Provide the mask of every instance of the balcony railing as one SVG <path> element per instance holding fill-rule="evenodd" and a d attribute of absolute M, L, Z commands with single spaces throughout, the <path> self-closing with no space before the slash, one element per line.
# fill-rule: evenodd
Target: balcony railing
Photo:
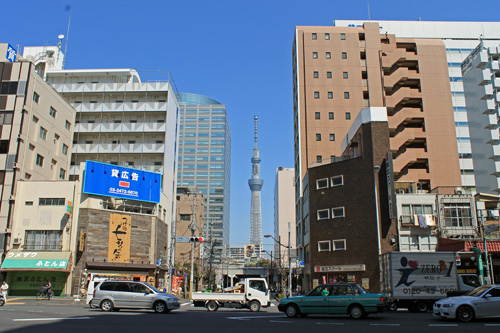
<path fill-rule="evenodd" d="M 25 242 L 23 248 L 24 250 L 45 251 L 61 251 L 62 249 L 62 242 L 60 241 L 58 242 L 54 242 L 47 244 L 40 244 L 33 242 Z"/>

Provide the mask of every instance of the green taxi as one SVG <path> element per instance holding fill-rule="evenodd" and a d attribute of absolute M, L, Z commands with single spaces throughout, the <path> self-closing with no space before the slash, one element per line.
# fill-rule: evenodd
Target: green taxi
<path fill-rule="evenodd" d="M 352 283 L 336 283 L 334 284 L 328 284 L 320 285 L 311 290 L 307 295 L 290 297 L 281 299 L 278 307 L 279 311 L 283 312 L 289 317 L 295 317 L 299 316 L 304 317 L 310 314 L 349 314 L 351 318 L 358 319 L 366 317 L 370 314 L 383 312 L 388 307 L 387 298 L 385 294 L 370 293 L 360 285 Z"/>

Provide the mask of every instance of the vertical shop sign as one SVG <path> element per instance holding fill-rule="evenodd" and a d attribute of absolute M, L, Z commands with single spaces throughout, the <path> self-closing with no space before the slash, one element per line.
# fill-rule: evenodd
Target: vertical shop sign
<path fill-rule="evenodd" d="M 115 262 L 128 263 L 130 258 L 130 250 L 131 228 L 131 216 L 127 215 L 115 214 L 111 214 L 110 217 L 109 231 L 108 252 L 108 262 Z"/>

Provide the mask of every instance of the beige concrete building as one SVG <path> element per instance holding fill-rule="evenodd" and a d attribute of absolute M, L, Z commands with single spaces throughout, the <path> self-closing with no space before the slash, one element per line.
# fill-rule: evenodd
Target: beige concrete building
<path fill-rule="evenodd" d="M 204 198 L 202 194 L 192 192 L 187 188 L 178 188 L 177 201 L 177 214 L 175 228 L 176 241 L 175 244 L 175 262 L 178 266 L 176 269 L 176 276 L 190 270 L 192 244 L 190 240 L 193 234 L 191 229 L 194 215 L 195 226 L 194 235 L 197 239 L 202 239 L 202 242 L 194 241 L 195 248 L 194 253 L 194 261 L 198 268 L 202 268 L 201 256 L 202 258 L 202 244 L 206 243 L 210 244 L 210 239 L 203 239 L 204 229 Z M 194 275 L 195 279 L 195 285 L 200 286 L 201 281 L 200 276 L 203 270 L 199 269 Z M 210 252 L 203 256 L 209 259 Z M 210 245 L 205 247 L 210 249 Z"/>
<path fill-rule="evenodd" d="M 366 107 L 387 107 L 390 136 L 390 149 L 393 155 L 395 181 L 415 181 L 421 190 L 428 190 L 440 186 L 453 186 L 461 184 L 451 95 L 445 48 L 443 40 L 399 38 L 393 35 L 381 34 L 378 23 L 367 23 L 357 27 L 297 27 L 293 49 L 294 69 L 294 127 L 296 200 L 302 196 L 302 179 L 311 165 L 333 161 L 342 154 L 341 143 L 360 110 Z"/>
<path fill-rule="evenodd" d="M 9 250 L 12 243 L 11 235 L 17 238 L 12 232 L 15 223 L 20 222 L 13 219 L 16 191 L 16 185 L 19 180 L 68 180 L 73 132 L 76 111 L 48 84 L 37 74 L 33 63 L 17 55 L 15 50 L 8 44 L 0 44 L 0 55 L 6 55 L 8 49 L 13 50 L 10 59 L 4 58 L 0 59 L 0 77 L 1 81 L 0 100 L 0 122 L 1 126 L 0 151 L 0 193 L 1 197 L 0 216 L 0 255 Z"/>

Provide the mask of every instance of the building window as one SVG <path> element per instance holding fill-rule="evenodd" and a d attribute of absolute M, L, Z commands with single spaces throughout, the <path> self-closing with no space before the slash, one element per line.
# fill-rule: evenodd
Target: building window
<path fill-rule="evenodd" d="M 320 119 L 320 112 L 315 112 L 315 119 Z"/>
<path fill-rule="evenodd" d="M 315 40 L 317 39 L 317 33 L 312 33 L 312 39 Z"/>
<path fill-rule="evenodd" d="M 25 239 L 24 250 L 62 250 L 62 230 L 26 230 Z"/>
<path fill-rule="evenodd" d="M 331 52 L 326 52 L 326 59 L 331 59 Z"/>
<path fill-rule="evenodd" d="M 337 218 L 344 217 L 344 207 L 339 207 L 335 208 L 332 208 L 332 218 Z"/>
<path fill-rule="evenodd" d="M 330 134 L 330 141 L 335 141 L 335 134 Z"/>
<path fill-rule="evenodd" d="M 330 34 L 329 33 L 325 33 L 325 40 L 329 40 L 330 38 Z"/>
<path fill-rule="evenodd" d="M 347 59 L 347 52 L 342 52 L 342 59 Z"/>
<path fill-rule="evenodd" d="M 321 134 L 316 134 L 316 141 L 321 141 Z"/>
<path fill-rule="evenodd" d="M 187 214 L 180 214 L 180 221 L 191 221 L 191 215 Z"/>
<path fill-rule="evenodd" d="M 317 59 L 318 57 L 318 53 L 317 52 L 313 52 L 313 59 Z"/>
<path fill-rule="evenodd" d="M 350 120 L 351 119 L 351 115 L 350 112 L 346 112 L 345 115 L 346 120 Z"/>
<path fill-rule="evenodd" d="M 333 240 L 333 251 L 346 250 L 346 240 L 344 239 L 340 239 L 342 240 Z"/>
<path fill-rule="evenodd" d="M 346 34 L 345 33 L 342 33 L 340 34 L 341 40 L 346 40 Z"/>
<path fill-rule="evenodd" d="M 319 191 L 319 189 L 328 188 L 328 178 L 322 178 L 324 179 L 320 179 L 316 180 L 316 187 Z"/>
<path fill-rule="evenodd" d="M 65 198 L 39 198 L 39 206 L 64 206 L 65 204 Z"/>
<path fill-rule="evenodd" d="M 329 112 L 329 119 L 332 119 L 333 121 L 334 117 L 334 112 Z"/>
<path fill-rule="evenodd" d="M 65 144 L 63 144 L 62 149 L 62 153 L 65 155 L 69 154 L 68 153 L 68 149 L 69 147 Z"/>
<path fill-rule="evenodd" d="M 25 201 L 25 205 L 28 206 L 33 206 L 33 201 Z"/>
<path fill-rule="evenodd" d="M 72 129 L 71 128 L 71 123 L 70 122 L 66 120 L 65 124 L 65 128 L 68 130 Z"/>
<path fill-rule="evenodd" d="M 315 99 L 319 99 L 320 95 L 319 91 L 315 91 L 314 93 L 314 97 Z"/>
<path fill-rule="evenodd" d="M 43 167 L 43 165 L 44 157 L 42 155 L 38 154 L 37 153 L 36 161 L 36 165 L 42 167 Z"/>
<path fill-rule="evenodd" d="M 38 104 L 40 99 L 40 95 L 38 93 L 34 92 L 33 97 L 33 101 Z"/>
<path fill-rule="evenodd" d="M 332 78 L 332 73 L 333 72 L 329 71 L 327 73 L 327 78 Z"/>
<path fill-rule="evenodd" d="M 343 175 L 338 175 L 340 176 L 335 176 L 331 177 L 330 182 L 331 180 L 331 187 L 339 186 L 343 185 Z"/>
<path fill-rule="evenodd" d="M 32 122 L 38 123 L 39 119 L 38 117 L 34 116 L 33 116 L 32 120 L 34 121 Z"/>
<path fill-rule="evenodd" d="M 328 99 L 333 99 L 333 92 L 328 92 Z"/>
<path fill-rule="evenodd" d="M 329 213 L 330 213 L 329 209 L 322 209 L 317 211 L 317 220 L 322 220 L 329 219 L 330 217 Z"/>
<path fill-rule="evenodd" d="M 344 99 L 349 99 L 350 97 L 350 96 L 349 92 L 344 92 Z"/>
<path fill-rule="evenodd" d="M 415 221 L 415 215 L 432 215 L 433 213 L 433 206 L 431 205 L 424 205 L 419 204 L 415 205 L 402 205 L 402 213 L 400 218 L 402 224 L 409 224 L 413 225 L 418 224 L 418 221 Z"/>
<path fill-rule="evenodd" d="M 343 77 L 344 79 L 348 79 L 348 72 L 343 72 Z"/>
<path fill-rule="evenodd" d="M 59 174 L 59 178 L 64 180 L 66 177 L 66 170 L 62 168 L 60 168 Z"/>
<path fill-rule="evenodd" d="M 470 203 L 444 203 L 444 212 L 445 226 L 454 227 L 467 227 L 472 226 L 472 221 L 471 208 Z"/>
<path fill-rule="evenodd" d="M 314 78 L 319 78 L 319 72 L 318 71 L 314 71 Z"/>
<path fill-rule="evenodd" d="M 318 252 L 331 251 L 330 245 L 331 245 L 330 241 L 318 241 Z"/>
<path fill-rule="evenodd" d="M 51 106 L 49 112 L 50 116 L 53 116 L 51 117 L 56 118 L 56 115 L 57 111 L 52 107 Z"/>
<path fill-rule="evenodd" d="M 321 155 L 317 155 L 316 158 L 316 162 L 318 163 L 322 163 L 322 156 Z"/>

